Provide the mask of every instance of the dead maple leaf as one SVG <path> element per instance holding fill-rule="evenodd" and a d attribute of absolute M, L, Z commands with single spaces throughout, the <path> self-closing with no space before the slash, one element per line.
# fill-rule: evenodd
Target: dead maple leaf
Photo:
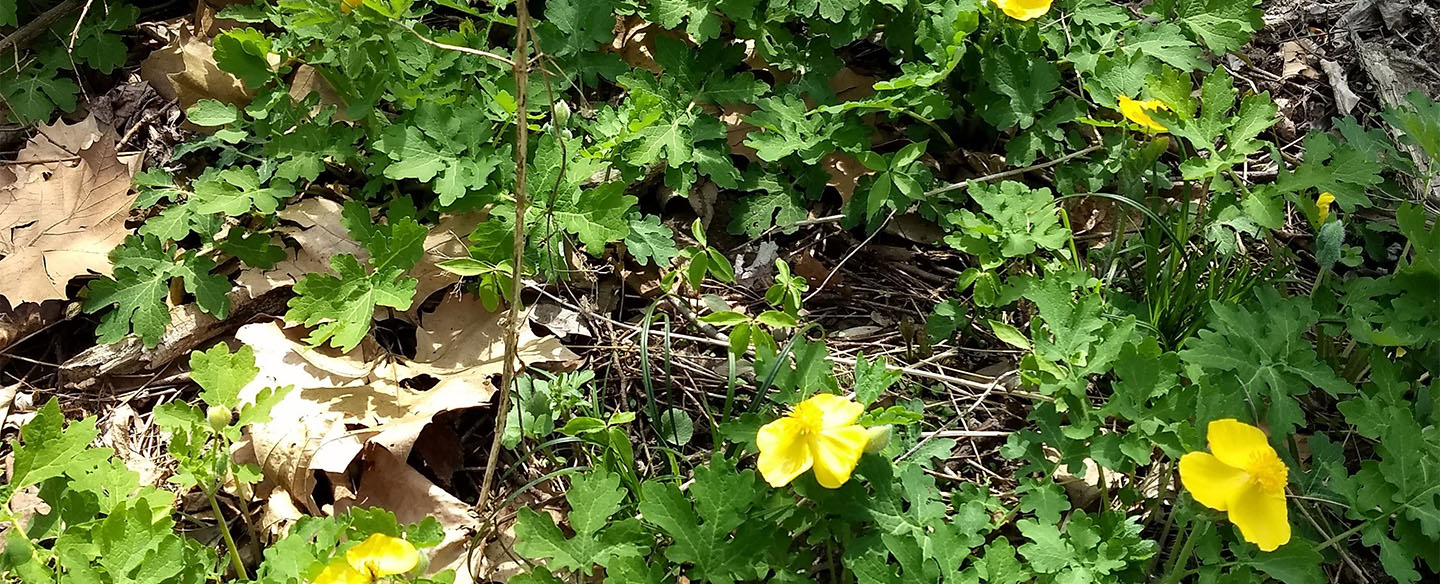
<path fill-rule="evenodd" d="M 14 306 L 24 303 L 67 298 L 66 287 L 71 278 L 91 273 L 109 275 L 112 269 L 107 254 L 129 234 L 124 223 L 137 194 L 130 193 L 131 178 L 140 165 L 139 155 L 122 160 L 117 153 L 115 132 L 98 124 L 92 117 L 70 126 L 58 120 L 54 125 L 44 126 L 0 177 L 0 267 L 0 293 Z"/>
<path fill-rule="evenodd" d="M 876 172 L 863 164 L 859 159 L 852 155 L 841 151 L 837 151 L 828 154 L 821 158 L 820 165 L 829 177 L 826 184 L 835 188 L 845 204 L 849 203 L 862 177 L 872 175 Z"/>

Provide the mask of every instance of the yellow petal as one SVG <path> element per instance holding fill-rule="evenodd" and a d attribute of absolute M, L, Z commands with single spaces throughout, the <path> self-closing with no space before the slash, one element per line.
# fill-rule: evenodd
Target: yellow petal
<path fill-rule="evenodd" d="M 1274 450 L 1269 444 L 1265 434 L 1257 427 L 1232 419 L 1220 419 L 1208 423 L 1207 437 L 1211 453 L 1227 465 L 1239 468 L 1247 468 L 1260 457 L 1273 458 L 1277 456 Z"/>
<path fill-rule="evenodd" d="M 1158 100 L 1138 101 L 1122 95 L 1118 99 L 1119 111 L 1129 120 L 1150 130 L 1163 132 L 1169 129 L 1153 119 L 1148 113 L 1162 109 L 1169 110 L 1169 106 Z"/>
<path fill-rule="evenodd" d="M 372 535 L 363 542 L 346 552 L 346 560 L 354 569 L 367 573 L 372 577 L 378 577 L 404 573 L 413 569 L 419 563 L 419 554 L 415 547 L 406 540 L 376 533 Z"/>
<path fill-rule="evenodd" d="M 1325 192 L 1317 197 L 1316 203 L 1318 224 L 1323 225 L 1326 221 L 1331 211 L 1331 206 L 1334 202 L 1335 198 L 1331 192 Z"/>
<path fill-rule="evenodd" d="M 313 584 L 370 584 L 371 579 L 345 562 L 338 559 L 325 567 L 313 581 Z"/>
<path fill-rule="evenodd" d="M 1228 517 L 1239 528 L 1245 540 L 1255 544 L 1263 551 L 1273 551 L 1290 540 L 1291 530 L 1284 493 L 1265 489 L 1260 484 L 1252 482 L 1247 488 L 1238 493 L 1231 502 Z"/>
<path fill-rule="evenodd" d="M 1017 20 L 1026 21 L 1040 17 L 1047 13 L 1051 7 L 1053 0 L 994 0 L 995 4 L 1007 15 Z"/>
<path fill-rule="evenodd" d="M 811 468 L 814 463 L 808 440 L 803 439 L 804 424 L 796 419 L 788 417 L 776 420 L 761 427 L 757 434 L 757 442 L 760 452 L 757 462 L 757 467 L 767 482 L 773 487 L 782 487 Z"/>
<path fill-rule="evenodd" d="M 814 469 L 817 482 L 823 487 L 831 489 L 838 488 L 848 481 L 868 443 L 869 431 L 858 424 L 844 427 L 827 429 L 817 435 L 813 435 Z"/>
<path fill-rule="evenodd" d="M 810 404 L 818 408 L 823 414 L 821 424 L 822 428 L 839 428 L 851 425 L 864 413 L 864 406 L 854 400 L 837 395 L 820 393 L 806 400 Z"/>
<path fill-rule="evenodd" d="M 1180 458 L 1179 467 L 1181 482 L 1198 503 L 1217 510 L 1226 511 L 1229 507 L 1230 501 L 1241 491 L 1246 488 L 1249 477 L 1243 470 L 1226 464 L 1212 454 L 1203 452 L 1190 452 Z"/>

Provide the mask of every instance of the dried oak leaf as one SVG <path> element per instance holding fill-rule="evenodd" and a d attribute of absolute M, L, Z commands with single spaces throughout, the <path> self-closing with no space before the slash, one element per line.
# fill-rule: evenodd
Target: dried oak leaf
<path fill-rule="evenodd" d="M 14 306 L 24 303 L 67 298 L 66 287 L 72 277 L 93 273 L 107 276 L 112 270 L 107 254 L 129 234 L 124 223 L 137 194 L 130 192 L 131 178 L 140 165 L 140 156 L 118 157 L 114 132 L 90 118 L 69 126 L 60 121 L 42 128 L 5 172 L 0 172 L 0 256 L 0 294 Z"/>

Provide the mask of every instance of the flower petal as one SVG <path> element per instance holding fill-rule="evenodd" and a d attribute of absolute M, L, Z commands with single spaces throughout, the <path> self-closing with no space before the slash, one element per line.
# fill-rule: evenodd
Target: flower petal
<path fill-rule="evenodd" d="M 1239 528 L 1245 540 L 1255 544 L 1263 551 L 1270 552 L 1287 543 L 1291 537 L 1291 527 L 1288 521 L 1288 510 L 1283 492 L 1268 491 L 1257 483 L 1251 483 L 1248 487 L 1239 492 L 1231 502 L 1228 515 L 1230 520 Z"/>
<path fill-rule="evenodd" d="M 823 412 L 822 428 L 828 429 L 845 427 L 853 424 L 864 412 L 864 406 L 852 399 L 832 394 L 819 393 L 813 396 L 806 401 L 814 405 Z"/>
<path fill-rule="evenodd" d="M 821 486 L 831 489 L 838 488 L 848 481 L 868 443 L 869 433 L 863 426 L 852 425 L 844 427 L 827 429 L 813 438 L 815 455 L 814 470 L 817 481 Z"/>
<path fill-rule="evenodd" d="M 344 561 L 337 559 L 322 570 L 313 581 L 313 584 L 369 584 L 371 580 L 368 576 L 352 567 Z"/>
<path fill-rule="evenodd" d="M 1210 453 L 1202 452 L 1190 452 L 1181 457 L 1179 467 L 1181 482 L 1198 503 L 1217 510 L 1226 512 L 1230 503 L 1238 493 L 1245 489 L 1250 476 L 1241 469 L 1228 465 Z"/>
<path fill-rule="evenodd" d="M 405 573 L 413 569 L 419 563 L 419 554 L 415 547 L 406 540 L 376 533 L 372 535 L 363 542 L 346 552 L 346 561 L 357 570 L 368 573 L 373 577 L 378 577 Z"/>
<path fill-rule="evenodd" d="M 1053 0 L 994 0 L 996 5 L 1007 15 L 1018 20 L 1025 21 L 1040 17 L 1049 11 Z"/>
<path fill-rule="evenodd" d="M 1269 445 L 1266 435 L 1257 427 L 1232 419 L 1220 419 L 1208 423 L 1207 438 L 1211 452 L 1224 463 L 1239 468 L 1245 468 L 1259 456 L 1267 454 L 1270 458 L 1277 456 L 1273 448 Z"/>
<path fill-rule="evenodd" d="M 776 420 L 761 427 L 757 434 L 757 442 L 760 452 L 757 462 L 757 467 L 767 482 L 773 487 L 781 487 L 789 483 L 801 474 L 810 469 L 814 462 L 809 443 L 802 438 L 803 422 L 789 417 Z"/>

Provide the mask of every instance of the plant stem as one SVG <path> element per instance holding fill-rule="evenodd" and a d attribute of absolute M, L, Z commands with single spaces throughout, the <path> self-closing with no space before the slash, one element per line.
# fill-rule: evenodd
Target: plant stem
<path fill-rule="evenodd" d="M 216 497 L 214 488 L 201 487 L 216 517 L 223 538 L 226 544 L 235 569 L 237 578 L 248 579 L 248 575 L 237 545 L 232 536 L 222 510 Z"/>
<path fill-rule="evenodd" d="M 1194 540 L 1193 536 L 1194 530 L 1193 525 L 1181 535 L 1177 535 L 1176 545 L 1183 543 L 1178 553 L 1175 550 L 1175 544 L 1171 549 L 1172 559 L 1170 568 L 1167 572 L 1161 584 L 1170 584 L 1179 581 L 1183 574 L 1181 571 L 1185 564 L 1184 560 L 1192 551 L 1194 544 Z"/>
<path fill-rule="evenodd" d="M 516 155 L 515 216 L 511 273 L 512 296 L 504 340 L 505 354 L 501 385 L 499 389 L 494 434 L 489 452 L 477 505 L 482 507 L 487 506 L 497 467 L 509 406 L 509 395 L 516 376 L 518 353 L 518 338 L 521 321 L 522 268 L 528 200 L 526 178 L 528 146 L 528 106 L 527 101 L 529 65 L 527 39 L 530 28 L 530 18 L 527 1 L 521 0 L 515 3 L 517 15 L 516 46 L 512 63 L 516 85 Z"/>

